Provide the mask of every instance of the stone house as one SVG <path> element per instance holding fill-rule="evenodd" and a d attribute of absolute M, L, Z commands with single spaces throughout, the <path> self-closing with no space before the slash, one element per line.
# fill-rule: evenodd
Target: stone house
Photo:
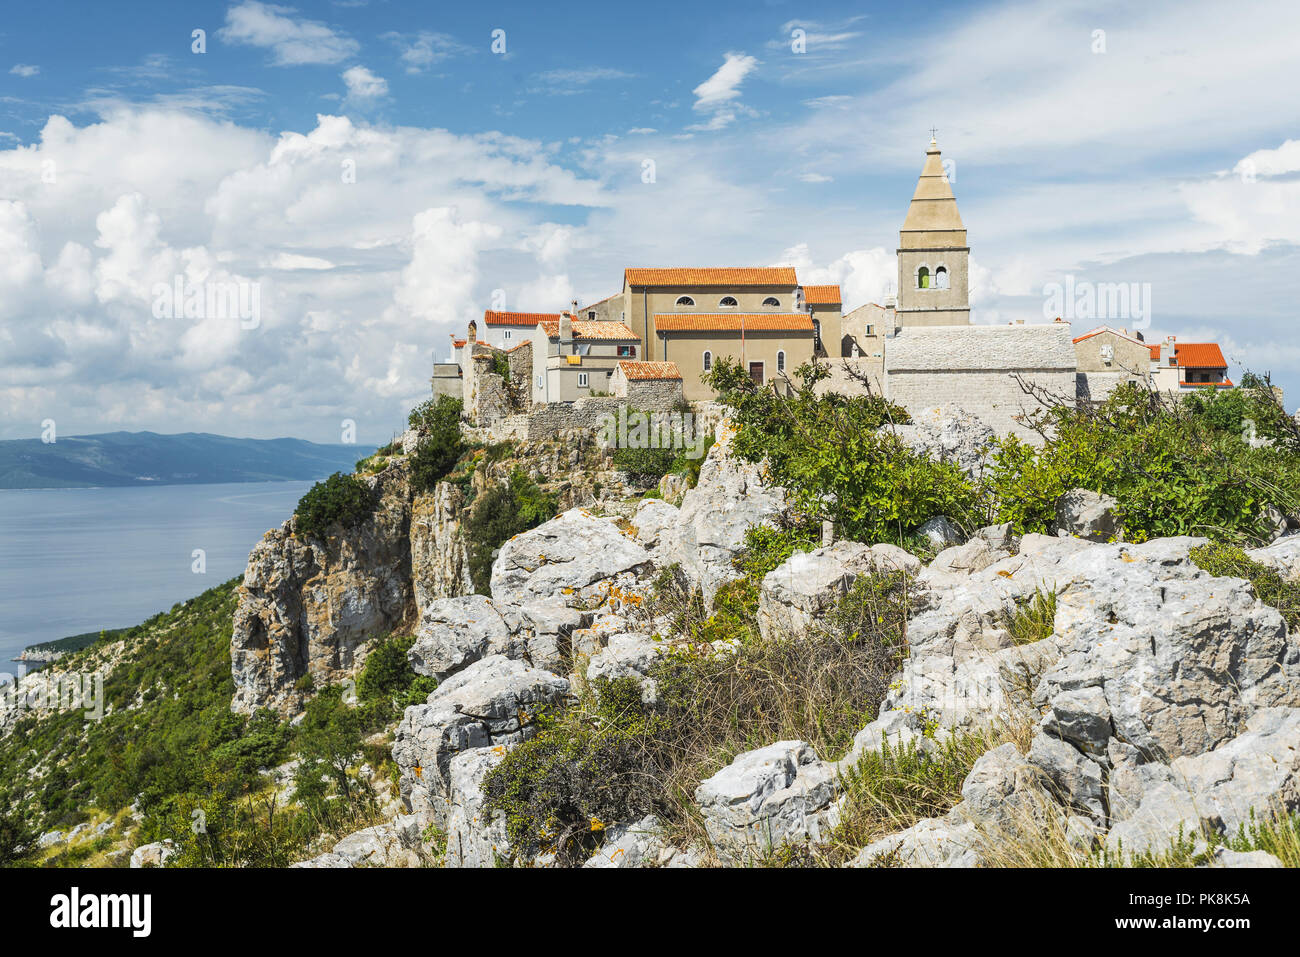
<path fill-rule="evenodd" d="M 575 319 L 566 311 L 553 321 L 543 320 L 537 324 L 532 339 L 531 395 L 533 404 L 570 402 L 593 395 L 611 392 L 610 379 L 619 361 L 637 358 L 639 338 L 627 325 L 616 321 Z"/>
<path fill-rule="evenodd" d="M 920 326 L 900 329 L 885 350 L 885 396 L 912 412 L 939 405 L 954 404 L 979 417 L 998 432 L 1033 438 L 1034 434 L 1025 427 L 1025 416 L 1043 405 L 1020 387 L 1021 380 L 1055 396 L 1072 401 L 1076 387 L 1076 357 L 1068 322 L 1032 325 L 1010 325 Z"/>
<path fill-rule="evenodd" d="M 1117 329 L 1104 325 L 1095 328 L 1073 339 L 1077 366 L 1077 397 L 1099 403 L 1115 388 L 1124 382 L 1135 382 L 1145 387 L 1151 383 L 1150 346 L 1139 336 L 1130 334 L 1127 329 Z"/>
<path fill-rule="evenodd" d="M 639 409 L 671 409 L 681 404 L 684 400 L 682 375 L 675 363 L 668 361 L 651 362 L 623 360 L 619 361 L 611 377 L 611 392 L 614 396 L 628 400 L 630 405 Z"/>

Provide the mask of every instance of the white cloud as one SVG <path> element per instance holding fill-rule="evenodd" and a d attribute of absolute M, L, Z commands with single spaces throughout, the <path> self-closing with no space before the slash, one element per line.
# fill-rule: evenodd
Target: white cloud
<path fill-rule="evenodd" d="M 725 54 L 724 64 L 711 76 L 692 90 L 696 98 L 694 109 L 703 112 L 710 111 L 739 98 L 740 94 L 740 87 L 745 78 L 757 68 L 758 62 L 756 58 L 742 53 L 729 53 Z"/>
<path fill-rule="evenodd" d="M 350 98 L 361 100 L 371 100 L 387 95 L 388 91 L 387 81 L 363 66 L 358 65 L 345 70 L 341 75 Z"/>
<path fill-rule="evenodd" d="M 553 95 L 572 95 L 588 92 L 594 84 L 630 78 L 634 75 L 618 69 L 601 67 L 555 69 L 537 74 L 533 77 L 534 85 L 528 91 Z"/>
<path fill-rule="evenodd" d="M 1245 157 L 1235 165 L 1232 172 L 1246 181 L 1259 176 L 1270 177 L 1300 171 L 1300 140 L 1289 139 L 1276 149 L 1264 149 L 1258 150 Z"/>
<path fill-rule="evenodd" d="M 40 71 L 40 67 L 36 65 L 24 64 L 16 64 L 8 71 L 12 75 L 28 78 L 38 75 Z"/>
<path fill-rule="evenodd" d="M 813 172 L 807 172 L 800 175 L 799 179 L 803 182 L 812 184 L 832 182 L 833 177 Z"/>
<path fill-rule="evenodd" d="M 421 73 L 435 64 L 454 57 L 466 55 L 473 52 L 472 48 L 447 34 L 429 31 L 421 31 L 412 38 L 409 34 L 390 32 L 383 34 L 381 38 L 391 42 L 400 50 L 399 59 L 407 73 Z"/>
<path fill-rule="evenodd" d="M 356 41 L 320 22 L 291 17 L 296 12 L 293 8 L 258 2 L 254 0 L 245 0 L 228 9 L 225 24 L 218 32 L 218 38 L 228 43 L 249 45 L 270 50 L 274 65 L 335 64 L 355 54 L 359 48 Z"/>

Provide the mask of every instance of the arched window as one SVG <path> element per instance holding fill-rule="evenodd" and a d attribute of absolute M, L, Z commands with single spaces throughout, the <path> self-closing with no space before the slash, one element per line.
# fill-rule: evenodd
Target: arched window
<path fill-rule="evenodd" d="M 712 363 L 712 356 L 711 351 L 706 350 L 703 354 L 703 370 L 707 372 L 711 371 Z"/>
<path fill-rule="evenodd" d="M 934 276 L 935 284 L 935 288 L 941 289 L 945 289 L 949 288 L 949 278 L 947 269 L 943 265 L 936 268 Z"/>
<path fill-rule="evenodd" d="M 680 307 L 684 306 L 689 307 L 693 307 L 695 303 L 692 297 L 685 295 L 678 297 L 675 304 Z"/>
<path fill-rule="evenodd" d="M 769 296 L 763 300 L 762 305 L 769 307 L 780 307 L 780 301 L 775 297 Z"/>
<path fill-rule="evenodd" d="M 777 353 L 776 359 L 778 372 L 785 372 L 786 355 L 784 351 L 780 349 Z"/>
<path fill-rule="evenodd" d="M 738 304 L 737 300 L 731 296 L 724 296 L 719 301 L 719 307 L 736 307 Z"/>
<path fill-rule="evenodd" d="M 917 288 L 925 289 L 930 287 L 930 272 L 928 267 L 923 266 L 919 268 L 917 275 Z"/>

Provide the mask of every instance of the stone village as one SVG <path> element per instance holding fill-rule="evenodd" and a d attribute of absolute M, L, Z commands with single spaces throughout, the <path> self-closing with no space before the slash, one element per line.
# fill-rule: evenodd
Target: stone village
<path fill-rule="evenodd" d="M 702 378 L 724 356 L 739 362 L 758 383 L 789 388 L 789 376 L 806 361 L 824 362 L 831 374 L 818 388 L 850 394 L 869 388 L 916 414 L 926 408 L 955 404 L 1001 433 L 1029 435 L 1025 415 L 1041 405 L 1040 396 L 1098 401 L 1121 383 L 1132 380 L 1167 393 L 1232 386 L 1223 352 L 1215 343 L 1145 340 L 1140 332 L 1105 324 L 1078 331 L 1066 317 L 1043 323 L 971 324 L 967 233 L 935 140 L 931 138 L 918 182 L 900 231 L 897 252 L 897 295 L 844 312 L 839 285 L 801 285 L 794 267 L 626 268 L 619 292 L 583 307 L 575 301 L 557 313 L 485 310 L 481 322 L 470 322 L 466 337 L 452 337 L 452 361 L 434 363 L 433 393 L 462 399 L 466 422 L 494 440 L 539 438 L 561 428 L 594 427 L 618 405 L 660 411 L 713 398 Z M 1108 283 L 1093 306 L 1127 302 L 1143 312 L 1119 311 L 1144 326 L 1150 319 L 1150 288 Z M 1096 308 L 1077 309 L 1074 277 L 1068 277 L 1061 313 L 1077 319 L 1096 314 Z"/>

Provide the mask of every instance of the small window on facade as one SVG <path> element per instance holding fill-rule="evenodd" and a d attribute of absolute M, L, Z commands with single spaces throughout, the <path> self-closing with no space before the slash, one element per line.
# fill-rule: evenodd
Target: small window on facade
<path fill-rule="evenodd" d="M 941 266 L 936 268 L 934 277 L 935 281 L 935 288 L 942 289 L 947 289 L 949 286 L 948 272 L 946 267 Z"/>
<path fill-rule="evenodd" d="M 510 330 L 504 330 L 504 339 L 509 340 L 512 334 Z"/>
<path fill-rule="evenodd" d="M 539 389 L 543 387 L 543 376 L 536 376 L 536 385 Z"/>
<path fill-rule="evenodd" d="M 578 386 L 581 388 L 587 388 L 589 379 L 588 373 L 578 373 Z"/>
<path fill-rule="evenodd" d="M 780 302 L 778 298 L 769 296 L 763 300 L 762 305 L 770 307 L 780 307 Z"/>
<path fill-rule="evenodd" d="M 680 307 L 693 307 L 695 303 L 692 297 L 684 295 L 678 298 L 675 304 Z"/>
<path fill-rule="evenodd" d="M 622 358 L 634 358 L 636 354 L 636 347 L 633 345 L 620 345 L 618 348 L 618 356 Z"/>
<path fill-rule="evenodd" d="M 737 306 L 738 304 L 737 300 L 731 296 L 724 296 L 719 301 L 719 306 L 728 308 Z"/>
<path fill-rule="evenodd" d="M 706 373 L 711 370 L 712 360 L 712 356 L 711 351 L 706 350 L 703 354 L 703 369 Z"/>
<path fill-rule="evenodd" d="M 778 372 L 785 372 L 785 364 L 786 356 L 785 352 L 782 350 L 777 352 L 777 357 L 776 359 Z"/>
<path fill-rule="evenodd" d="M 588 316 L 589 320 L 594 321 L 597 319 L 597 315 L 595 311 L 589 311 Z"/>
<path fill-rule="evenodd" d="M 866 326 L 866 336 L 874 336 L 874 326 L 870 324 Z"/>
<path fill-rule="evenodd" d="M 917 278 L 917 283 L 918 287 L 923 289 L 930 288 L 930 273 L 927 267 L 922 266 L 918 271 Z"/>

